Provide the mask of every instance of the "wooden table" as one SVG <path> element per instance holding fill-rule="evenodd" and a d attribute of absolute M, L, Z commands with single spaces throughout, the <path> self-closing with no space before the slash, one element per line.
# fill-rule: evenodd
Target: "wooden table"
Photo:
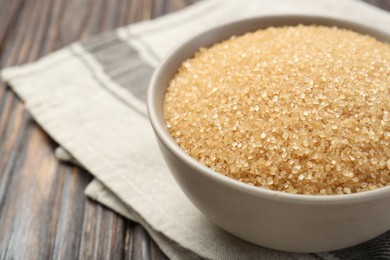
<path fill-rule="evenodd" d="M 55 144 L 34 121 L 20 100 L 0 80 L 0 259 L 47 259 L 51 258 L 74 259 L 160 259 L 166 258 L 158 247 L 141 226 L 126 219 L 86 197 L 83 192 L 86 186 L 93 178 L 89 173 L 74 166 L 61 163 L 54 157 Z M 32 62 L 45 55 L 76 40 L 88 38 L 95 34 L 134 22 L 150 19 L 182 8 L 196 1 L 189 0 L 36 0 L 0 0 L 0 68 Z M 370 3 L 390 11 L 390 0 L 365 0 Z"/>

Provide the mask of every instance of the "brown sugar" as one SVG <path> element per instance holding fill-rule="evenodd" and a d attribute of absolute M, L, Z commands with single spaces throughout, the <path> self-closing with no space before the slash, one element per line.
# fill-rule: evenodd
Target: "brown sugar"
<path fill-rule="evenodd" d="M 321 26 L 305 26 L 301 25 L 266 29 L 231 38 L 206 49 L 202 48 L 194 56 L 183 63 L 170 83 L 165 99 L 164 112 L 168 129 L 180 147 L 192 157 L 217 172 L 248 184 L 285 192 L 303 194 L 348 194 L 380 188 L 390 184 L 390 45 L 369 37 L 348 30 Z"/>

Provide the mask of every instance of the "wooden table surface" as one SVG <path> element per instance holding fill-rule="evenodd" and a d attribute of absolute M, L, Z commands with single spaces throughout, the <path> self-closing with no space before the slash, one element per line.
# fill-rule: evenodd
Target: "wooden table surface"
<path fill-rule="evenodd" d="M 162 252 L 141 226 L 122 217 L 110 210 L 87 198 L 83 193 L 86 186 L 93 178 L 89 173 L 74 166 L 59 162 L 55 157 L 53 151 L 56 145 L 34 121 L 22 103 L 8 87 L 0 80 L 0 259 L 167 259 Z M 45 55 L 76 40 L 86 39 L 98 33 L 131 23 L 150 19 L 182 8 L 196 1 L 189 0 L 32 0 L 0 0 L 0 68 L 32 62 Z M 369 3 L 390 11 L 390 0 L 365 0 Z"/>

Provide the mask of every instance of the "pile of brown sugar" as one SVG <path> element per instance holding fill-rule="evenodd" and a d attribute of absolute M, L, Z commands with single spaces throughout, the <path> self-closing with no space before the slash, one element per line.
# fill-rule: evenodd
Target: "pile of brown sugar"
<path fill-rule="evenodd" d="M 220 173 L 248 184 L 284 192 L 302 194 L 346 194 L 376 189 L 390 184 L 390 45 L 369 37 L 348 30 L 321 26 L 301 26 L 270 28 L 231 38 L 206 49 L 202 48 L 194 56 L 183 63 L 170 83 L 165 99 L 164 111 L 169 131 L 180 147 L 196 160 Z"/>

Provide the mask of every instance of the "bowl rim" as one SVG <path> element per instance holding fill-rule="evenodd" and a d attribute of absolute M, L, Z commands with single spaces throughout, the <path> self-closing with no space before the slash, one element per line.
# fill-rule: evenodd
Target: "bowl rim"
<path fill-rule="evenodd" d="M 353 21 L 336 18 L 329 16 L 297 15 L 267 15 L 242 19 L 212 27 L 191 37 L 169 52 L 160 63 L 152 75 L 147 94 L 147 105 L 148 117 L 156 136 L 165 147 L 176 157 L 189 166 L 197 171 L 197 174 L 201 174 L 233 189 L 239 190 L 245 193 L 286 202 L 293 202 L 299 204 L 340 204 L 353 203 L 377 199 L 385 197 L 390 197 L 390 185 L 373 190 L 348 194 L 318 195 L 295 194 L 267 189 L 262 187 L 252 186 L 229 177 L 215 171 L 199 162 L 184 151 L 174 140 L 164 125 L 160 124 L 157 114 L 158 109 L 156 106 L 156 92 L 160 86 L 158 82 L 161 75 L 165 70 L 166 65 L 179 53 L 189 45 L 193 40 L 203 37 L 211 32 L 221 30 L 222 28 L 249 22 L 273 19 L 309 19 L 320 22 L 323 21 L 334 22 L 336 26 L 339 24 L 354 28 L 359 28 L 366 31 L 374 32 L 375 34 L 384 35 L 390 39 L 389 33 Z"/>

